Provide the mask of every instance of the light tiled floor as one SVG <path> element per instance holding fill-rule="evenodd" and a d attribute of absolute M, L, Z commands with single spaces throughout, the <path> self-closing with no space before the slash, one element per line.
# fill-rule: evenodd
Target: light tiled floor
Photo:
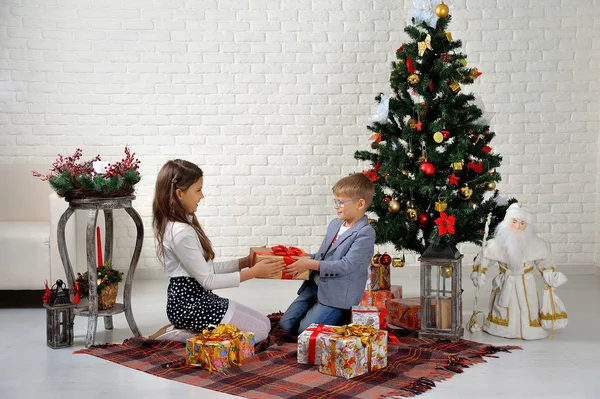
<path fill-rule="evenodd" d="M 554 340 L 530 341 L 517 341 L 500 339 L 481 332 L 464 338 L 500 345 L 521 345 L 524 350 L 508 354 L 500 353 L 498 359 L 488 359 L 487 363 L 475 366 L 449 380 L 437 384 L 435 389 L 418 397 L 423 399 L 436 398 L 600 398 L 600 278 L 592 275 L 573 275 L 567 284 L 557 290 L 569 313 L 569 328 L 557 332 Z M 73 351 L 84 346 L 87 319 L 78 316 L 75 321 L 75 347 L 53 351 L 45 346 L 45 311 L 41 309 L 0 309 L 0 398 L 59 398 L 63 399 L 100 398 L 165 398 L 169 397 L 213 399 L 234 397 L 156 377 L 87 355 L 72 355 Z M 289 281 L 253 280 L 242 284 L 241 288 L 222 290 L 218 293 L 254 307 L 265 314 L 285 309 L 294 297 L 299 282 Z M 141 280 L 135 282 L 133 296 L 135 318 L 143 334 L 148 336 L 167 322 L 164 307 L 167 281 Z M 105 331 L 100 322 L 96 338 L 97 342 L 119 342 L 131 335 L 123 314 L 114 317 L 114 331 Z M 418 295 L 418 278 L 395 278 L 393 283 L 404 285 L 404 297 Z M 465 321 L 471 315 L 474 291 L 470 281 L 466 279 L 464 299 Z M 490 281 L 480 295 L 480 303 L 487 303 Z"/>

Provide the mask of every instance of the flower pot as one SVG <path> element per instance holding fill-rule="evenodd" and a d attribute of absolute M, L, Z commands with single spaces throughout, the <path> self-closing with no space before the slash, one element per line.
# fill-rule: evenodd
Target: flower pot
<path fill-rule="evenodd" d="M 104 310 L 112 308 L 116 302 L 118 291 L 118 284 L 113 284 L 115 285 L 106 286 L 100 293 L 98 297 L 98 310 Z"/>

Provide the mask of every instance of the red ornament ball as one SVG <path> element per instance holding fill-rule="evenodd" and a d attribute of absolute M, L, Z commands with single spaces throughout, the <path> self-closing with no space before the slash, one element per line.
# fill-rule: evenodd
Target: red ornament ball
<path fill-rule="evenodd" d="M 420 166 L 420 170 L 427 176 L 431 176 L 435 174 L 436 169 L 434 165 L 430 162 L 423 162 Z"/>
<path fill-rule="evenodd" d="M 380 264 L 384 266 L 387 266 L 391 265 L 392 261 L 392 260 L 391 256 L 386 253 L 384 253 L 384 254 L 380 256 L 379 261 Z"/>
<path fill-rule="evenodd" d="M 429 215 L 427 213 L 423 212 L 421 212 L 420 214 L 419 212 L 418 219 L 419 227 L 423 229 L 426 228 L 429 223 L 430 219 Z"/>
<path fill-rule="evenodd" d="M 384 202 L 388 202 L 392 200 L 392 197 L 390 195 L 386 195 L 384 196 L 382 201 Z"/>

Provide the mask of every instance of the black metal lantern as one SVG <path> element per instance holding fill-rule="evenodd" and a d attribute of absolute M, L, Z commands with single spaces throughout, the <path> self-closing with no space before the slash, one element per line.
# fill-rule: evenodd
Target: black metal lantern
<path fill-rule="evenodd" d="M 433 338 L 448 339 L 455 342 L 461 339 L 464 331 L 462 324 L 462 255 L 452 243 L 444 243 L 437 245 L 430 245 L 420 258 L 421 267 L 420 271 L 421 321 L 421 329 L 419 333 L 419 338 Z"/>
<path fill-rule="evenodd" d="M 75 305 L 71 302 L 69 292 L 67 286 L 60 280 L 59 279 L 50 291 L 49 303 L 45 304 L 47 320 L 47 346 L 54 349 L 59 348 L 73 346 L 73 331 L 74 311 Z"/>

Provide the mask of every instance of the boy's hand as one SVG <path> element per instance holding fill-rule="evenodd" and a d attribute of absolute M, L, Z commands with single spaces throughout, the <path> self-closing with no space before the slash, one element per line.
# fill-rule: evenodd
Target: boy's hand
<path fill-rule="evenodd" d="M 272 258 L 268 258 L 256 263 L 250 270 L 253 270 L 255 274 L 254 276 L 257 277 L 268 278 L 277 276 L 284 269 L 285 265 L 283 259 Z"/>
<path fill-rule="evenodd" d="M 296 276 L 308 270 L 318 270 L 318 263 L 314 260 L 307 257 L 293 257 L 296 261 L 284 269 L 285 272 Z"/>

